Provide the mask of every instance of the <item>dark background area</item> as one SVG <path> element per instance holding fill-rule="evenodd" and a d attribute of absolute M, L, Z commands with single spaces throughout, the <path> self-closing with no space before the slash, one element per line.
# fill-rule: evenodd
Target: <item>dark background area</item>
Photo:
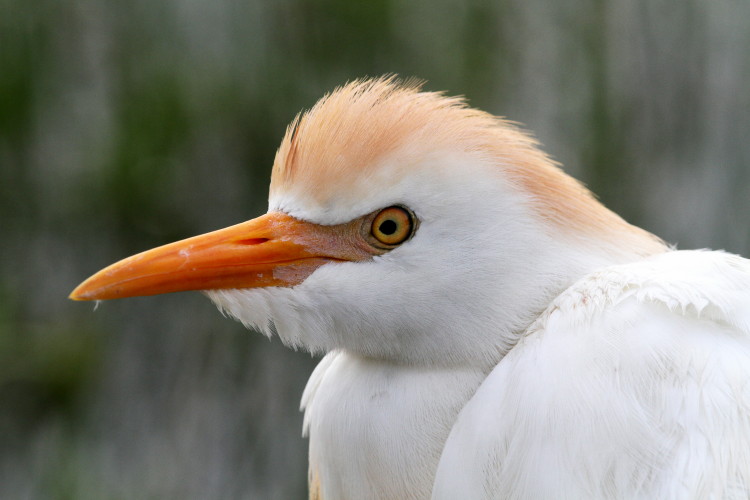
<path fill-rule="evenodd" d="M 249 219 L 264 212 L 272 158 L 289 120 L 335 86 L 358 77 L 395 73 L 427 79 L 426 89 L 465 95 L 472 105 L 526 124 L 570 173 L 586 182 L 610 208 L 682 248 L 712 247 L 750 256 L 750 3 L 743 1 L 592 0 L 542 1 L 381 0 L 362 2 L 339 0 L 66 0 L 0 0 L 0 499 L 166 499 L 305 498 L 307 444 L 300 436 L 299 397 L 316 360 L 285 348 L 222 317 L 199 292 L 92 304 L 71 302 L 66 297 L 73 287 L 99 268 L 140 250 Z"/>

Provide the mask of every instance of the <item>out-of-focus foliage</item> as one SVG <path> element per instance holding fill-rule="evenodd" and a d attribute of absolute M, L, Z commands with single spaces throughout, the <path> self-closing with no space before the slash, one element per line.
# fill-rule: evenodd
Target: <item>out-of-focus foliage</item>
<path fill-rule="evenodd" d="M 750 3 L 731 0 L 674 2 L 663 0 L 478 1 L 474 0 L 265 0 L 33 0 L 0 0 L 0 487 L 0 498 L 113 499 L 304 498 L 307 443 L 300 437 L 298 398 L 315 361 L 220 317 L 209 302 L 196 293 L 106 303 L 97 309 L 65 299 L 79 281 L 103 266 L 139 250 L 250 218 L 263 212 L 274 151 L 291 117 L 336 85 L 361 76 L 395 73 L 427 79 L 426 88 L 467 95 L 473 105 L 527 124 L 567 170 L 587 182 L 609 206 L 681 247 L 715 247 L 750 255 L 750 22 Z"/>

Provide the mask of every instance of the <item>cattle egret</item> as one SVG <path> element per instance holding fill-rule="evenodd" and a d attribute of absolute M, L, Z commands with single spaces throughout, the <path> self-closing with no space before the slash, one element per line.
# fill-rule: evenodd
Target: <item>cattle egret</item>
<path fill-rule="evenodd" d="M 301 396 L 309 447 L 310 499 L 452 499 L 559 498 L 582 499 L 748 498 L 750 494 L 750 261 L 719 251 L 677 251 L 611 212 L 539 150 L 535 141 L 506 120 L 469 108 L 462 99 L 420 90 L 418 84 L 388 77 L 353 82 L 335 90 L 291 123 L 276 156 L 271 177 L 268 213 L 251 221 L 140 253 L 96 273 L 70 295 L 75 300 L 96 300 L 202 289 L 225 313 L 289 346 L 324 355 Z"/>

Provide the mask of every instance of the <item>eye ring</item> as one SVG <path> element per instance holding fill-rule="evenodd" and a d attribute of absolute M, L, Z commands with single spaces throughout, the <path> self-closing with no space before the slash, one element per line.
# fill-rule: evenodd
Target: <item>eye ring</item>
<path fill-rule="evenodd" d="M 414 232 L 415 224 L 415 218 L 411 211 L 401 206 L 392 206 L 379 211 L 372 220 L 370 233 L 376 242 L 387 247 L 393 247 L 401 244 L 410 238 Z"/>

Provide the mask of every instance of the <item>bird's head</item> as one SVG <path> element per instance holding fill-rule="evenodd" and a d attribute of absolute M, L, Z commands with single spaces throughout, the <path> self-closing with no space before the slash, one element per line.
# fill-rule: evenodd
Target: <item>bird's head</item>
<path fill-rule="evenodd" d="M 344 349 L 369 357 L 416 364 L 494 364 L 549 301 L 577 277 L 601 265 L 624 261 L 665 250 L 660 240 L 628 224 L 597 202 L 585 188 L 562 172 L 529 137 L 507 121 L 468 107 L 462 99 L 419 90 L 419 85 L 385 78 L 353 82 L 332 92 L 291 123 L 276 156 L 271 181 L 268 213 L 245 223 L 150 250 L 118 262 L 87 279 L 70 296 L 78 300 L 94 300 L 202 289 L 222 310 L 268 335 L 276 333 L 286 344 L 316 352 Z"/>

